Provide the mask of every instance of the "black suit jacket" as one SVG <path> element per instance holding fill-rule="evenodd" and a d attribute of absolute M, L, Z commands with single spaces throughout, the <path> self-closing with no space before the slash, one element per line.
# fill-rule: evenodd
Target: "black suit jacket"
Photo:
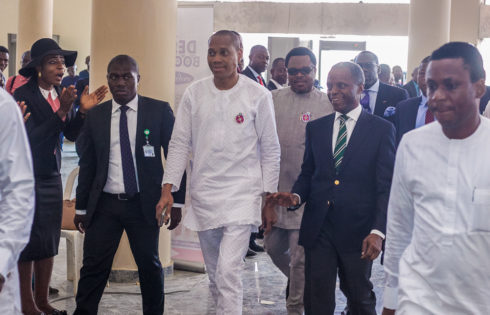
<path fill-rule="evenodd" d="M 163 172 L 161 152 L 160 148 L 163 147 L 166 156 L 174 124 L 174 115 L 168 103 L 150 98 L 139 96 L 138 103 L 135 153 L 141 205 L 145 219 L 151 224 L 157 224 L 155 217 L 155 207 L 160 197 Z M 80 153 L 80 167 L 79 178 L 76 195 L 76 209 L 86 209 L 87 212 L 84 223 L 89 226 L 100 196 L 106 183 L 109 165 L 112 99 L 92 109 L 87 115 L 86 122 L 81 132 L 79 145 Z M 144 157 L 143 146 L 146 142 L 144 133 L 145 129 L 150 129 L 149 142 L 155 149 L 155 157 Z M 175 203 L 185 203 L 185 174 L 180 189 L 174 196 Z"/>
<path fill-rule="evenodd" d="M 299 244 L 309 249 L 314 246 L 324 223 L 331 222 L 329 227 L 330 237 L 339 251 L 360 251 L 363 240 L 373 228 L 385 233 L 387 208 L 395 156 L 395 131 L 393 125 L 387 121 L 363 111 L 359 117 L 346 149 L 339 174 L 336 174 L 332 150 L 332 136 L 335 113 L 313 121 L 307 124 L 306 128 L 305 151 L 301 172 L 291 191 L 300 195 L 302 202 L 306 202 L 300 230 Z"/>
<path fill-rule="evenodd" d="M 260 84 L 260 83 L 249 68 L 249 66 L 248 66 L 240 73 L 248 77 L 256 82 Z M 265 81 L 263 77 L 259 74 L 261 78 L 263 83 L 265 84 Z"/>
<path fill-rule="evenodd" d="M 270 80 L 269 80 L 266 87 L 269 89 L 267 90 L 271 90 L 270 91 L 278 89 L 278 88 L 275 83 Z"/>
<path fill-rule="evenodd" d="M 64 121 L 52 110 L 51 106 L 43 96 L 40 90 L 36 79 L 34 77 L 24 85 L 18 88 L 14 93 L 14 98 L 18 101 L 24 101 L 27 106 L 26 112 L 31 114 L 26 123 L 26 129 L 29 140 L 32 153 L 34 172 L 35 176 L 55 176 L 60 175 L 61 159 L 60 133 L 63 132 L 64 136 L 71 141 L 75 141 L 82 127 L 84 120 L 81 115 L 73 108 L 67 115 Z M 59 95 L 61 95 L 60 87 L 54 87 Z"/>
<path fill-rule="evenodd" d="M 416 84 L 414 80 L 410 80 L 408 83 L 403 86 L 403 89 L 407 90 L 408 94 L 410 98 L 417 97 L 418 97 L 417 92 Z"/>
<path fill-rule="evenodd" d="M 396 129 L 396 141 L 397 145 L 398 145 L 403 135 L 409 131 L 415 129 L 416 121 L 418 110 L 422 97 L 418 97 L 410 98 L 399 103 L 396 107 L 396 111 L 394 120 Z"/>
<path fill-rule="evenodd" d="M 408 98 L 408 92 L 404 89 L 388 85 L 380 82 L 375 104 L 374 115 L 381 116 L 379 117 L 384 117 L 384 113 L 387 107 L 395 107 L 399 102 Z M 393 120 L 388 117 L 388 120 L 392 121 Z"/>

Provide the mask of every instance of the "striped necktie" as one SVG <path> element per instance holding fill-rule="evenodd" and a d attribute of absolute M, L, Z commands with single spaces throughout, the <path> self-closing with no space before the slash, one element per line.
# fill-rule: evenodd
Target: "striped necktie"
<path fill-rule="evenodd" d="M 343 115 L 339 116 L 339 130 L 334 151 L 334 157 L 336 173 L 338 174 L 339 172 L 344 153 L 347 146 L 347 129 L 345 124 L 346 122 L 349 118 L 347 115 L 343 114 Z"/>

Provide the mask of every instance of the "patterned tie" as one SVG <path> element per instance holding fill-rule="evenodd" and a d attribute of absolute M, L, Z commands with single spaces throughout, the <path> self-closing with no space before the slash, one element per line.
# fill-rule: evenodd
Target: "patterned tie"
<path fill-rule="evenodd" d="M 263 81 L 260 75 L 258 76 L 257 77 L 258 81 L 263 87 L 264 85 Z"/>
<path fill-rule="evenodd" d="M 129 137 L 128 126 L 127 121 L 127 117 L 126 113 L 129 108 L 126 104 L 120 107 L 121 112 L 119 128 L 120 144 L 122 164 L 123 176 L 124 181 L 125 193 L 131 197 L 137 193 L 137 189 L 136 176 L 130 142 Z"/>
<path fill-rule="evenodd" d="M 346 147 L 347 147 L 347 129 L 345 124 L 349 117 L 347 115 L 343 114 L 343 115 L 339 116 L 339 130 L 334 151 L 334 157 L 336 173 L 338 174 L 340 169 L 340 167 Z"/>
<path fill-rule="evenodd" d="M 364 95 L 360 101 L 360 103 L 365 111 L 369 113 L 371 113 L 371 109 L 369 105 L 370 100 L 368 90 L 364 90 L 366 91 L 363 91 Z"/>
<path fill-rule="evenodd" d="M 425 124 L 426 124 L 430 123 L 434 121 L 434 116 L 432 112 L 431 112 L 429 108 L 427 108 L 425 119 Z M 427 103 L 424 105 L 428 106 Z"/>

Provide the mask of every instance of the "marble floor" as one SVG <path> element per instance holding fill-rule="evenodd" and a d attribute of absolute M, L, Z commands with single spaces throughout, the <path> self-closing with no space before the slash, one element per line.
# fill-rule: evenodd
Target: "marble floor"
<path fill-rule="evenodd" d="M 243 276 L 244 293 L 243 314 L 265 315 L 276 314 L 286 314 L 285 303 L 285 296 L 286 278 L 273 264 L 267 254 L 260 252 L 257 256 L 246 259 Z M 214 314 L 215 311 L 208 288 L 208 280 L 206 274 L 175 270 L 173 274 L 165 278 L 165 314 L 186 315 Z M 98 314 L 105 315 L 111 315 L 122 314 L 126 315 L 141 314 L 141 297 L 138 283 L 116 283 L 110 282 L 107 286 L 101 301 Z M 51 296 L 51 301 L 54 306 L 72 313 L 75 307 L 75 302 L 73 294 L 73 285 L 71 281 L 66 280 L 66 244 L 64 239 L 61 239 L 59 254 L 55 259 L 55 265 L 51 283 L 53 287 L 60 289 L 59 295 Z M 373 265 L 372 280 L 377 298 L 377 311 L 381 314 L 382 285 L 384 278 L 383 268 L 379 263 L 379 258 Z M 64 181 L 69 172 L 76 166 L 78 160 L 75 153 L 73 144 L 65 142 L 64 148 L 62 172 Z M 340 314 L 345 306 L 345 298 L 339 290 L 337 284 L 337 301 L 336 314 Z"/>

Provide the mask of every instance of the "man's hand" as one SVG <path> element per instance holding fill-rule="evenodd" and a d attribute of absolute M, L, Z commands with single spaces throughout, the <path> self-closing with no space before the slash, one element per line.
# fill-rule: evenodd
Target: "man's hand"
<path fill-rule="evenodd" d="M 31 114 L 30 112 L 26 114 L 27 105 L 26 105 L 24 101 L 21 102 L 17 101 L 17 103 L 21 111 L 22 116 L 23 116 L 24 122 L 25 124 Z"/>
<path fill-rule="evenodd" d="M 170 209 L 172 208 L 173 204 L 173 197 L 171 193 L 172 184 L 165 184 L 162 188 L 161 197 L 159 201 L 156 206 L 156 215 L 155 217 L 160 227 L 164 224 L 167 224 L 170 219 Z"/>
<path fill-rule="evenodd" d="M 2 292 L 3 286 L 5 282 L 5 278 L 1 273 L 0 276 L 0 293 Z"/>
<path fill-rule="evenodd" d="M 268 234 L 271 230 L 273 225 L 277 222 L 277 215 L 272 197 L 272 195 L 268 195 L 270 196 L 267 196 L 265 205 L 263 209 L 262 210 L 262 224 L 261 228 L 264 229 L 264 234 Z"/>
<path fill-rule="evenodd" d="M 62 119 L 64 119 L 71 109 L 74 101 L 75 101 L 76 97 L 76 91 L 77 91 L 73 85 L 71 85 L 68 87 L 63 89 L 59 98 L 60 103 L 60 107 L 57 112 L 58 116 Z"/>
<path fill-rule="evenodd" d="M 173 207 L 171 208 L 170 217 L 170 224 L 167 228 L 169 229 L 167 230 L 172 230 L 176 228 L 179 224 L 182 218 L 182 209 L 177 207 Z M 168 221 L 164 223 L 167 224 L 168 222 Z"/>
<path fill-rule="evenodd" d="M 83 223 L 85 219 L 85 215 L 80 215 L 76 214 L 74 218 L 74 223 L 79 232 L 83 234 L 85 231 L 84 223 Z"/>
<path fill-rule="evenodd" d="M 368 259 L 372 261 L 372 260 L 376 259 L 381 251 L 382 247 L 382 242 L 383 240 L 379 235 L 371 233 L 363 240 L 362 247 L 361 259 Z"/>
<path fill-rule="evenodd" d="M 299 201 L 299 198 L 295 195 L 291 193 L 285 192 L 278 192 L 268 196 L 268 200 L 270 199 L 273 204 L 278 205 L 285 207 L 289 207 L 298 205 Z"/>
<path fill-rule="evenodd" d="M 88 92 L 89 86 L 87 85 L 84 89 L 80 97 L 80 106 L 79 110 L 82 114 L 87 112 L 96 105 L 102 101 L 105 97 L 108 91 L 108 87 L 104 85 L 103 85 L 98 88 L 93 92 L 89 94 Z"/>
<path fill-rule="evenodd" d="M 382 315 L 395 315 L 395 310 L 387 309 L 388 308 L 383 308 L 382 313 Z"/>

